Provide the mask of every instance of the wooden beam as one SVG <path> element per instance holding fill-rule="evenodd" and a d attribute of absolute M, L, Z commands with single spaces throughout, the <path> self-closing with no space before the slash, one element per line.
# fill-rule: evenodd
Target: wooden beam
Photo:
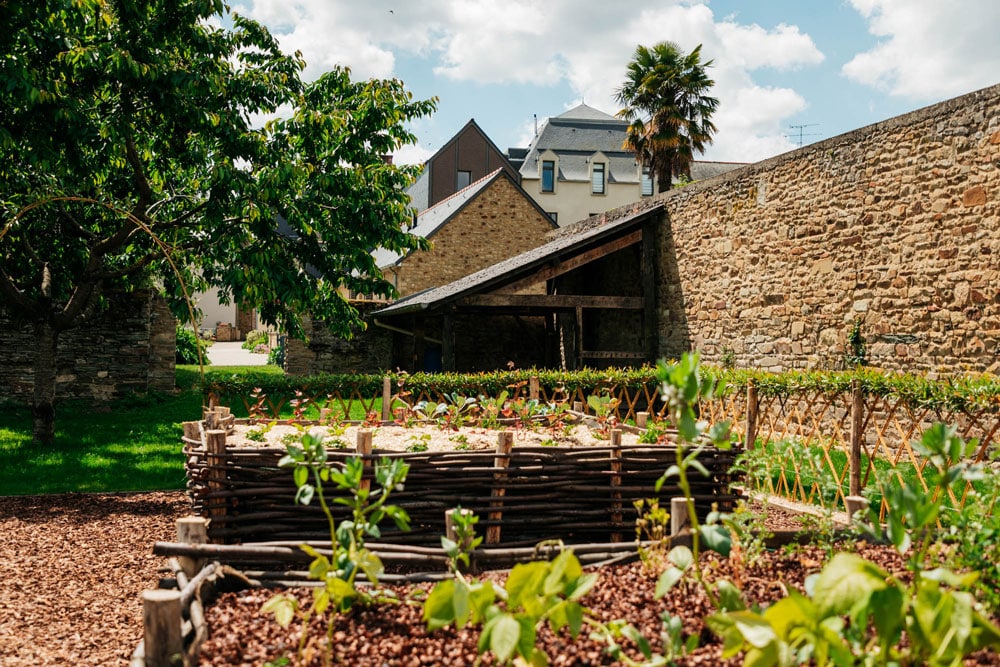
<path fill-rule="evenodd" d="M 507 291 L 515 292 L 528 286 L 554 278 L 637 243 L 643 239 L 643 230 L 638 230 L 582 253 L 543 267 L 534 273 L 504 288 Z"/>
<path fill-rule="evenodd" d="M 456 304 L 461 308 L 498 308 L 521 309 L 563 310 L 570 310 L 575 308 L 641 310 L 645 309 L 643 297 L 574 295 L 512 294 L 483 294 L 481 295 L 471 295 L 458 300 Z"/>
<path fill-rule="evenodd" d="M 645 353 L 632 351 L 581 351 L 581 357 L 591 359 L 645 359 Z"/>

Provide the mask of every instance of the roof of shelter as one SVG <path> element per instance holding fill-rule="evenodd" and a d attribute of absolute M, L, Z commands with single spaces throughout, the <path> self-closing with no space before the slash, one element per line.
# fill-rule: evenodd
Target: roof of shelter
<path fill-rule="evenodd" d="M 455 299 L 470 292 L 481 293 L 515 282 L 529 275 L 555 258 L 581 251 L 624 233 L 645 221 L 662 210 L 664 204 L 658 203 L 640 211 L 612 220 L 599 216 L 588 225 L 576 225 L 559 230 L 556 236 L 549 242 L 442 286 L 411 294 L 376 312 L 375 317 L 390 316 L 425 310 L 435 305 Z"/>

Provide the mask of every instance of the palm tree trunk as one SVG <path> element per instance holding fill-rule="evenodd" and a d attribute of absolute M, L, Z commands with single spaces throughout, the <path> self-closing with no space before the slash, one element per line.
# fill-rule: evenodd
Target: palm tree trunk
<path fill-rule="evenodd" d="M 36 347 L 33 374 L 33 433 L 35 442 L 44 445 L 50 445 L 54 442 L 55 424 L 54 404 L 55 400 L 56 354 L 58 332 L 48 319 L 40 319 L 35 326 Z"/>

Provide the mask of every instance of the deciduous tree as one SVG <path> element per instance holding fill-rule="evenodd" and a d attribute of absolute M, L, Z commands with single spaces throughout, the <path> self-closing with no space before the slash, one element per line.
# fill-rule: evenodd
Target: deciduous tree
<path fill-rule="evenodd" d="M 404 252 L 424 243 L 406 231 L 411 218 L 404 189 L 414 176 L 413 168 L 393 165 L 387 156 L 414 139 L 406 123 L 434 111 L 435 100 L 415 101 L 399 80 L 352 81 L 348 69 L 335 68 L 310 84 L 302 81 L 302 57 L 283 53 L 264 26 L 229 12 L 221 0 L 40 0 L 5 4 L 0 47 L 0 297 L 8 313 L 33 325 L 37 344 L 33 369 L 35 438 L 48 443 L 54 436 L 55 362 L 58 337 L 99 312 L 109 289 L 160 288 L 181 313 L 183 291 L 217 288 L 223 297 L 258 309 L 262 320 L 300 335 L 302 315 L 307 312 L 347 332 L 359 317 L 337 290 L 342 285 L 359 292 L 390 295 L 393 288 L 375 268 L 370 253 L 376 246 Z"/>

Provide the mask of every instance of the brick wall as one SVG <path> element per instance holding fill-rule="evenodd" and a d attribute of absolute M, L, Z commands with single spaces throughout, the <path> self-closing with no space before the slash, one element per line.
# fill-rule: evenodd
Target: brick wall
<path fill-rule="evenodd" d="M 545 235 L 554 228 L 547 217 L 508 179 L 501 177 L 496 179 L 430 237 L 432 250 L 413 253 L 403 260 L 398 270 L 397 288 L 403 296 L 431 287 L 443 285 L 515 255 L 538 246 L 547 240 Z"/>
<path fill-rule="evenodd" d="M 56 398 L 81 398 L 102 401 L 136 392 L 173 390 L 174 385 L 175 341 L 175 321 L 162 299 L 144 291 L 108 296 L 109 309 L 85 326 L 70 330 L 60 335 L 57 357 Z M 4 362 L 0 367 L 0 400 L 8 399 L 21 400 L 30 399 L 33 385 L 33 334 L 31 326 L 15 322 L 0 310 L 0 335 L 5 349 Z"/>
<path fill-rule="evenodd" d="M 1000 85 L 812 145 L 660 197 L 667 209 L 661 246 L 660 352 L 671 357 L 690 347 L 701 349 L 706 359 L 717 362 L 728 349 L 734 352 L 739 365 L 769 369 L 837 367 L 842 361 L 852 323 L 859 317 L 871 364 L 885 368 L 934 371 L 1000 370 Z"/>

